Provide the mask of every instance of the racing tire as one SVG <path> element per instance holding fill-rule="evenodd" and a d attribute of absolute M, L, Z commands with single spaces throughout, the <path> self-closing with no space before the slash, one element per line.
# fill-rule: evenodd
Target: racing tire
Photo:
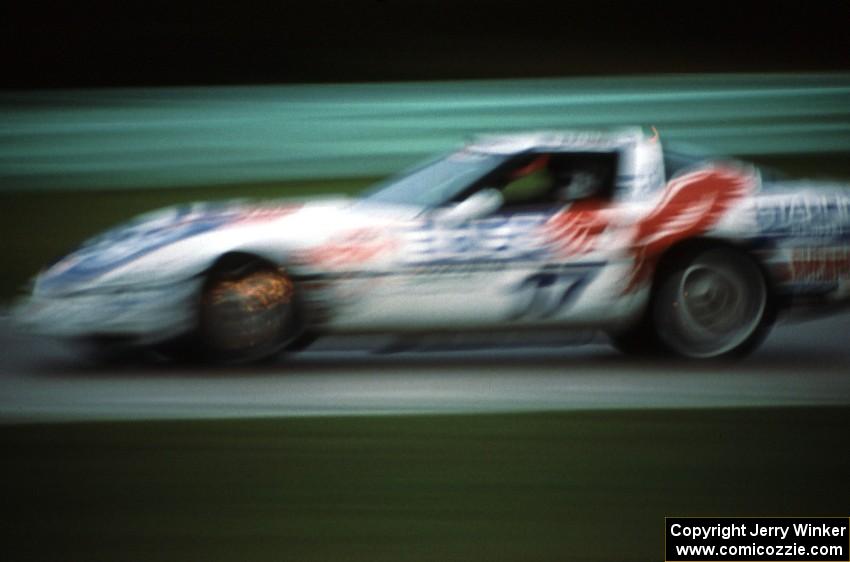
<path fill-rule="evenodd" d="M 263 265 L 251 265 L 233 271 L 213 272 L 205 285 L 200 304 L 198 336 L 203 358 L 216 363 L 250 363 L 272 358 L 300 335 L 295 285 L 290 277 L 283 270 Z"/>
<path fill-rule="evenodd" d="M 665 350 L 679 357 L 691 359 L 717 359 L 742 357 L 755 349 L 764 339 L 772 326 L 774 317 L 767 280 L 761 269 L 749 256 L 732 248 L 716 247 L 691 254 L 675 261 L 670 268 L 660 274 L 650 305 L 649 311 L 655 337 Z"/>

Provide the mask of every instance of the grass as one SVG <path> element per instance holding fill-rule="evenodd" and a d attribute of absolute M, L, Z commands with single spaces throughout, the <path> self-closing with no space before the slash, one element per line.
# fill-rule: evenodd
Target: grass
<path fill-rule="evenodd" d="M 5 554 L 16 560 L 348 560 L 352 561 L 661 560 L 664 516 L 845 516 L 850 502 L 850 408 L 777 408 L 681 411 L 580 412 L 497 415 L 50 424 L 0 427 Z"/>

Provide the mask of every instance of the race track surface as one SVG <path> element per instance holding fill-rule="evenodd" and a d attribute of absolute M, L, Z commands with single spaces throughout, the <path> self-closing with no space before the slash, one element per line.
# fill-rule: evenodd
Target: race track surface
<path fill-rule="evenodd" d="M 712 364 L 669 361 L 637 361 L 620 355 L 599 338 L 583 345 L 554 346 L 558 335 L 506 342 L 495 350 L 440 346 L 437 350 L 388 352 L 387 341 L 374 338 L 329 339 L 300 354 L 258 367 L 216 368 L 153 364 L 97 365 L 73 348 L 16 332 L 5 319 L 0 322 L 0 420 L 7 423 L 31 421 L 400 414 L 670 408 L 850 404 L 850 314 L 776 328 L 760 350 L 741 362 Z"/>

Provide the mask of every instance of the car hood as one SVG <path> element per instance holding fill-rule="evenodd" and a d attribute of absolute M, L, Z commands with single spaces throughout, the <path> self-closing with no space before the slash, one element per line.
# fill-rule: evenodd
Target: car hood
<path fill-rule="evenodd" d="M 282 246 L 319 241 L 350 225 L 375 220 L 393 220 L 410 216 L 413 210 L 372 205 L 358 200 L 336 198 L 310 201 L 285 200 L 259 204 L 237 201 L 222 203 L 196 203 L 167 208 L 142 215 L 90 239 L 43 270 L 35 280 L 35 293 L 45 295 L 65 294 L 116 285 L 125 286 L 135 280 L 142 282 L 151 279 L 151 275 L 129 278 L 124 272 L 132 273 L 134 268 L 161 269 L 157 279 L 169 278 L 166 268 L 184 273 L 197 272 L 222 253 L 238 249 L 245 244 L 277 245 Z M 162 263 L 154 263 L 152 256 L 161 256 L 179 247 L 179 260 L 172 259 Z"/>

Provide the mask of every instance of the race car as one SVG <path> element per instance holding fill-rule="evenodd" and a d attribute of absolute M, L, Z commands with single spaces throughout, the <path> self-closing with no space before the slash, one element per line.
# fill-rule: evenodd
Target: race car
<path fill-rule="evenodd" d="M 32 294 L 15 309 L 18 320 L 39 333 L 109 345 L 151 348 L 222 362 L 250 362 L 300 348 L 322 335 L 343 333 L 420 334 L 471 331 L 555 329 L 590 329 L 606 332 L 617 349 L 634 354 L 664 353 L 694 359 L 742 356 L 760 344 L 780 312 L 833 311 L 850 299 L 850 194 L 843 185 L 805 181 L 767 181 L 756 167 L 737 161 L 685 156 L 664 149 L 657 132 L 636 127 L 612 131 L 562 131 L 485 136 L 397 176 L 356 197 L 301 201 L 185 205 L 147 214 L 88 241 L 41 272 L 34 280 Z"/>

